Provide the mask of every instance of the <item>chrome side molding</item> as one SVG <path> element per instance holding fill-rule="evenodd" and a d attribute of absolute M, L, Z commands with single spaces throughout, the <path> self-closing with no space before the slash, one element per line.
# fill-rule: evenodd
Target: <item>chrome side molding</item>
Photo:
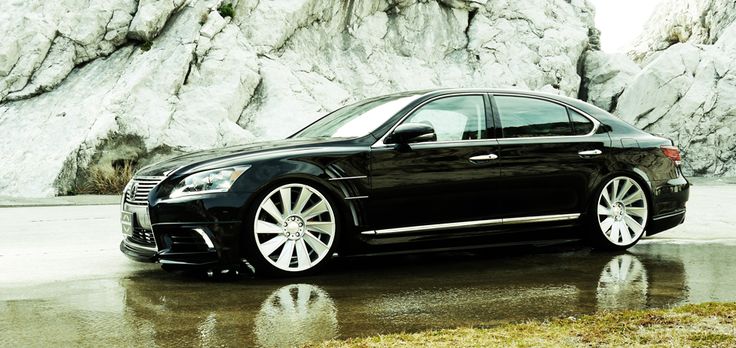
<path fill-rule="evenodd" d="M 413 226 L 376 230 L 372 230 L 361 232 L 362 235 L 380 235 L 395 234 L 413 232 L 429 231 L 451 229 L 475 227 L 485 227 L 509 224 L 518 224 L 574 220 L 580 217 L 581 213 L 573 213 L 569 214 L 563 214 L 523 217 L 507 218 L 483 220 L 459 222 L 436 224 Z"/>
<path fill-rule="evenodd" d="M 337 177 L 329 178 L 328 181 L 333 181 L 350 180 L 361 179 L 365 179 L 368 177 L 364 175 L 361 176 L 357 176 L 343 177 Z"/>

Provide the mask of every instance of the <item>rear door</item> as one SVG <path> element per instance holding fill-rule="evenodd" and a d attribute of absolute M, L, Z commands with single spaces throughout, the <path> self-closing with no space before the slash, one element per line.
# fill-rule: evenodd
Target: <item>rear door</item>
<path fill-rule="evenodd" d="M 407 146 L 384 145 L 374 146 L 371 151 L 371 180 L 370 215 L 373 226 L 377 230 L 423 226 L 412 231 L 433 231 L 432 225 L 447 223 L 475 221 L 495 217 L 497 212 L 492 199 L 499 173 L 496 161 L 497 141 L 489 136 L 493 131 L 489 124 L 492 119 L 486 115 L 490 107 L 490 101 L 486 95 L 481 93 L 434 97 L 411 112 L 401 123 L 426 123 L 433 127 L 437 136 L 437 141 L 414 143 Z"/>
<path fill-rule="evenodd" d="M 499 154 L 500 176 L 498 196 L 504 203 L 500 207 L 503 217 L 535 218 L 550 215 L 583 213 L 588 195 L 592 191 L 596 178 L 605 168 L 604 152 L 611 141 L 607 133 L 597 133 L 598 121 L 580 111 L 553 100 L 541 97 L 496 94 L 492 97 L 494 112 L 499 129 Z"/>

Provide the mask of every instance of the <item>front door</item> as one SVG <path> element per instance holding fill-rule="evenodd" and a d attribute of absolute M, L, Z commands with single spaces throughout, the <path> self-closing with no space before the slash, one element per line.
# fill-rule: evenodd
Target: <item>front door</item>
<path fill-rule="evenodd" d="M 415 231 L 430 230 L 438 224 L 471 222 L 496 217 L 496 210 L 493 195 L 500 170 L 496 162 L 497 141 L 488 136 L 493 133 L 485 113 L 490 109 L 490 100 L 483 94 L 468 94 L 440 97 L 428 101 L 408 115 L 401 123 L 424 123 L 433 127 L 437 137 L 436 141 L 409 144 L 405 146 L 387 145 L 371 148 L 371 174 L 370 221 L 376 230 L 410 227 L 418 227 Z"/>

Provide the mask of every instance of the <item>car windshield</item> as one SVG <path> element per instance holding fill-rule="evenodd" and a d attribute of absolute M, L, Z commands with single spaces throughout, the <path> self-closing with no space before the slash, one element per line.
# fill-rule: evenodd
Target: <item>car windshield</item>
<path fill-rule="evenodd" d="M 375 130 L 382 125 L 390 118 L 407 105 L 418 98 L 421 94 L 396 94 L 369 99 L 352 104 L 339 109 L 327 115 L 293 135 L 292 138 L 345 138 L 362 137 L 367 135 Z"/>

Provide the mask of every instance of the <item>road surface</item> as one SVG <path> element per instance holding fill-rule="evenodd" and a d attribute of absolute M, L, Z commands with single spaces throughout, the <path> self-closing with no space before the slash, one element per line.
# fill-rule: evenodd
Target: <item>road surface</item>
<path fill-rule="evenodd" d="M 626 253 L 599 253 L 578 245 L 541 249 L 491 249 L 486 251 L 343 259 L 335 262 L 319 276 L 297 279 L 265 280 L 247 276 L 232 282 L 214 282 L 207 279 L 166 273 L 155 265 L 134 263 L 117 251 L 120 238 L 117 205 L 73 205 L 0 208 L 0 346 L 76 346 L 231 345 L 273 347 L 302 344 L 330 338 L 464 326 L 492 325 L 510 321 L 582 314 L 607 309 L 666 307 L 690 302 L 736 301 L 736 213 L 736 185 L 710 185 L 693 186 L 686 224 L 646 240 Z"/>

